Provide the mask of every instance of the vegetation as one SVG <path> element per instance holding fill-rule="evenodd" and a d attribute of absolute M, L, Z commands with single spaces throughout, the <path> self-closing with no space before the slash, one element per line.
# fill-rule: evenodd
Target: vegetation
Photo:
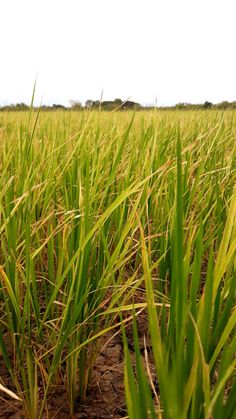
<path fill-rule="evenodd" d="M 235 115 L 233 111 L 223 113 L 216 110 L 179 111 L 103 112 L 101 108 L 79 113 L 71 110 L 48 113 L 30 108 L 27 113 L 1 112 L 0 117 L 0 153 L 1 157 L 0 194 L 0 351 L 14 386 L 14 396 L 20 398 L 27 418 L 41 418 L 47 407 L 47 396 L 62 375 L 73 415 L 76 397 L 84 402 L 102 335 L 113 329 L 123 331 L 125 362 L 125 383 L 128 414 L 131 419 L 157 418 L 192 419 L 202 418 L 231 419 L 235 413 L 236 321 L 235 299 L 236 277 L 236 170 Z M 158 386 L 154 384 L 146 366 L 142 363 L 137 335 L 137 319 L 139 310 L 147 310 L 151 343 L 149 359 L 153 358 Z M 132 366 L 126 335 L 126 326 L 132 318 L 137 367 Z M 5 383 L 0 381 L 1 389 L 8 390 Z"/>
<path fill-rule="evenodd" d="M 104 101 L 94 100 L 87 100 L 84 105 L 79 101 L 70 101 L 70 108 L 60 104 L 53 104 L 52 106 L 46 105 L 40 106 L 41 110 L 46 111 L 65 110 L 69 111 L 94 110 L 103 110 L 107 111 L 124 110 L 172 110 L 206 110 L 213 109 L 218 110 L 236 109 L 236 101 L 231 102 L 225 101 L 215 104 L 214 104 L 206 100 L 203 104 L 179 103 L 173 106 L 159 106 L 159 107 L 151 105 L 147 106 L 144 106 L 138 103 L 129 100 L 123 101 L 117 97 L 115 100 Z M 19 103 L 17 104 L 13 104 L 0 107 L 0 111 L 29 111 L 31 107 L 23 103 Z M 36 107 L 33 109 L 37 110 L 40 109 Z"/>
<path fill-rule="evenodd" d="M 108 111 L 117 110 L 137 110 L 146 109 L 138 103 L 129 100 L 123 101 L 120 99 L 116 99 L 113 101 L 86 100 L 84 107 L 81 102 L 77 101 L 71 101 L 71 106 L 68 108 L 60 104 L 54 104 L 51 106 L 42 105 L 41 109 L 45 111 L 65 110 L 72 111 L 70 110 L 76 111 L 85 109 L 96 110 L 104 110 Z M 31 107 L 23 103 L 15 104 L 0 107 L 0 111 L 22 111 L 29 110 Z M 34 110 L 38 110 L 37 106 Z"/>

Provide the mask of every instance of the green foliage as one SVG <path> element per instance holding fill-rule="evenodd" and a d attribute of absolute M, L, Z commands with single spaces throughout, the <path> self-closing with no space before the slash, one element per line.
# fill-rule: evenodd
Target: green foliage
<path fill-rule="evenodd" d="M 235 407 L 235 336 L 235 268 L 236 232 L 235 228 L 236 194 L 234 190 L 236 165 L 235 124 L 233 112 L 172 112 L 104 112 L 96 111 L 44 113 L 31 107 L 29 112 L 0 114 L 1 139 L 0 148 L 1 171 L 0 182 L 0 350 L 14 387 L 14 394 L 22 400 L 26 418 L 41 418 L 47 406 L 47 397 L 61 376 L 65 377 L 64 383 L 73 416 L 76 398 L 85 401 L 102 335 L 120 325 L 119 315 L 142 305 L 147 307 L 152 350 L 159 387 L 154 405 L 147 375 L 140 355 L 135 320 L 133 330 L 136 355 L 136 371 L 132 367 L 124 332 L 126 397 L 130 418 L 153 417 L 173 418 L 232 417 Z M 9 353 L 9 343 L 14 351 L 13 358 Z M 6 390 L 6 383 L 2 382 L 0 388 Z"/>
<path fill-rule="evenodd" d="M 203 103 L 196 104 L 186 103 L 188 102 L 178 103 L 173 106 L 153 106 L 155 105 L 144 106 L 139 103 L 130 100 L 126 100 L 122 101 L 121 99 L 117 98 L 116 99 L 103 101 L 101 100 L 86 100 L 84 105 L 79 101 L 70 100 L 70 108 L 60 104 L 46 105 L 41 105 L 39 108 L 44 111 L 81 111 L 86 109 L 95 110 L 102 110 L 111 112 L 121 110 L 134 110 L 136 111 L 141 110 L 152 111 L 156 109 L 161 110 L 185 110 L 200 110 L 219 109 L 223 110 L 232 109 L 236 109 L 236 101 L 231 102 L 225 101 L 216 104 L 206 101 Z M 27 111 L 31 107 L 23 103 L 7 105 L 0 107 L 0 111 L 4 112 L 5 111 Z M 37 110 L 38 106 L 33 108 Z"/>
<path fill-rule="evenodd" d="M 156 418 L 178 419 L 197 418 L 226 418 L 234 417 L 236 409 L 235 388 L 235 380 L 236 362 L 235 357 L 236 341 L 235 337 L 236 315 L 235 303 L 236 291 L 235 278 L 236 232 L 235 228 L 236 218 L 236 187 L 233 188 L 235 181 L 235 168 L 232 174 L 231 195 L 225 202 L 227 209 L 227 218 L 223 221 L 221 214 L 214 220 L 214 208 L 218 202 L 212 200 L 205 221 L 212 224 L 210 228 L 203 222 L 204 206 L 197 209 L 197 202 L 193 196 L 191 215 L 185 212 L 185 195 L 192 183 L 191 176 L 185 192 L 183 173 L 184 165 L 188 165 L 186 148 L 181 150 L 181 144 L 184 140 L 184 135 L 178 130 L 176 137 L 177 145 L 176 192 L 175 203 L 175 220 L 172 225 L 170 251 L 173 255 L 173 262 L 169 267 L 169 276 L 170 290 L 167 284 L 167 296 L 163 297 L 162 308 L 156 297 L 152 274 L 153 266 L 151 255 L 145 242 L 144 230 L 140 223 L 143 269 L 145 278 L 149 328 L 157 379 L 159 385 L 160 407 L 153 398 L 152 406 L 142 403 L 144 411 L 141 417 L 152 417 L 151 412 L 156 409 Z M 135 383 L 133 378 L 134 372 L 131 367 L 124 337 L 126 378 L 125 382 L 129 415 L 131 419 L 137 417 L 130 407 L 137 403 L 137 391 L 144 385 L 146 393 L 150 388 L 146 378 L 137 375 Z M 208 182 L 212 182 L 203 168 L 202 162 L 207 163 L 203 155 L 198 162 L 204 182 L 200 182 L 204 190 L 204 199 L 206 206 L 210 192 Z M 223 222 L 223 234 L 217 244 L 219 226 Z M 169 307 L 166 311 L 165 300 L 169 296 Z M 136 357 L 139 356 L 139 346 L 135 346 Z M 221 185 L 222 196 L 225 193 L 225 186 Z M 220 169 L 212 168 L 212 173 Z M 221 199 L 217 193 L 215 200 Z M 136 369 L 140 361 L 137 357 Z"/>

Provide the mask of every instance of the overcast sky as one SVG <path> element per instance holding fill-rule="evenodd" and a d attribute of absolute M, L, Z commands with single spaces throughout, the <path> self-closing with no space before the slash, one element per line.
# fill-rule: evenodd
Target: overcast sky
<path fill-rule="evenodd" d="M 224 100 L 236 100 L 236 0 L 0 0 L 0 104 L 23 102 L 29 103 L 34 83 L 37 75 L 37 101 L 43 100 L 43 104 L 62 103 L 68 105 L 70 100 L 100 99 L 102 89 L 104 99 L 127 98 L 146 104 L 156 102 L 161 105 L 183 102 L 202 102 L 206 100 L 217 102 Z"/>

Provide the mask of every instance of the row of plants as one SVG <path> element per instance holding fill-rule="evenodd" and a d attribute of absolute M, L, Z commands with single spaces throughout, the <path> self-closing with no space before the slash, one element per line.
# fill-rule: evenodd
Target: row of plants
<path fill-rule="evenodd" d="M 84 403 L 100 346 L 100 337 L 120 327 L 124 342 L 126 400 L 129 418 L 223 418 L 231 418 L 235 411 L 235 340 L 236 194 L 235 190 L 236 150 L 235 138 L 236 126 L 233 113 L 205 112 L 180 112 L 108 113 L 97 111 L 78 114 L 72 112 L 44 113 L 31 107 L 29 113 L 1 113 L 0 118 L 0 151 L 1 157 L 0 194 L 0 353 L 12 381 L 12 390 L 0 381 L 1 388 L 21 400 L 27 418 L 40 418 L 47 412 L 48 396 L 62 376 L 71 414 L 75 411 L 76 399 Z M 148 312 L 151 353 L 155 366 L 158 388 L 154 386 L 141 360 L 136 327 L 136 310 L 141 307 Z M 126 338 L 126 326 L 133 319 L 136 367 L 132 365 Z"/>

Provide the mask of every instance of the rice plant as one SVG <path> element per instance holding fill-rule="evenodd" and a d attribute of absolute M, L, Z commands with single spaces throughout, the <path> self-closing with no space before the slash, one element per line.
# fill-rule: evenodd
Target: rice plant
<path fill-rule="evenodd" d="M 21 400 L 27 418 L 40 418 L 47 412 L 48 398 L 58 381 L 62 379 L 72 416 L 75 409 L 75 401 L 84 402 L 100 345 L 100 337 L 115 328 L 123 329 L 125 361 L 125 383 L 129 418 L 159 417 L 168 418 L 231 418 L 235 411 L 235 303 L 236 233 L 235 224 L 236 202 L 235 182 L 236 154 L 234 113 L 214 111 L 178 112 L 101 112 L 95 111 L 46 113 L 32 110 L 20 113 L 0 113 L 0 153 L 1 157 L 0 192 L 0 346 L 1 356 L 13 384 L 9 390 L 2 379 L 0 390 L 9 391 Z M 126 320 L 120 322 L 120 315 L 138 308 L 141 300 L 148 312 L 151 353 L 155 366 L 158 388 L 154 389 L 141 360 L 137 336 L 138 330 L 134 319 L 134 338 L 136 357 L 136 373 L 133 369 L 125 336 Z"/>

